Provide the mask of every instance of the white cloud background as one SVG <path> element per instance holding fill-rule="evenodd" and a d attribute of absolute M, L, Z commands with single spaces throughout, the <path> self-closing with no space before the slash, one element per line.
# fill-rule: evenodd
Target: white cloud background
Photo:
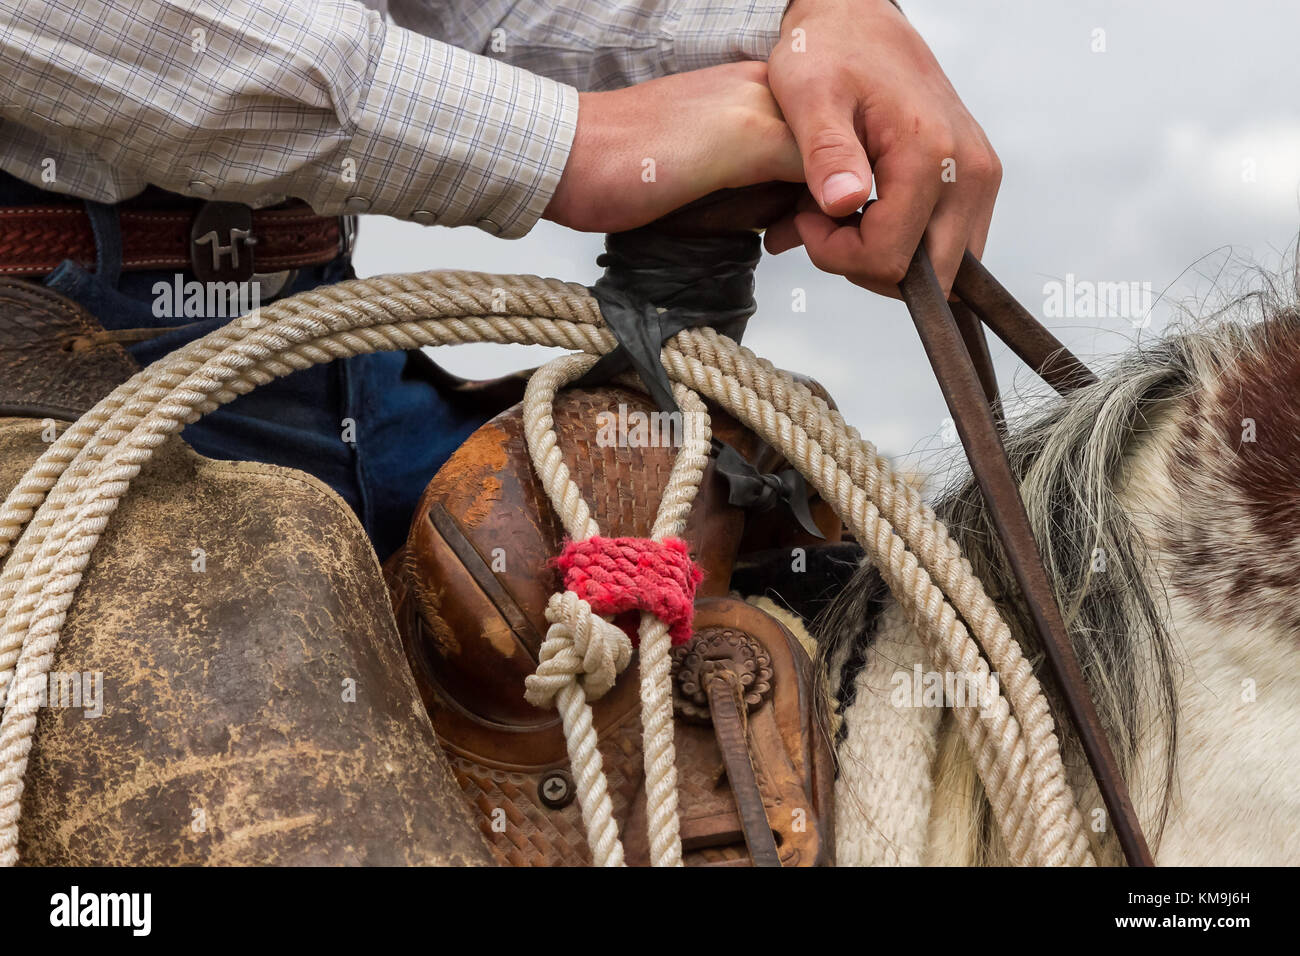
<path fill-rule="evenodd" d="M 1300 108 L 1296 107 L 1300 6 L 1269 0 L 1244 0 L 1231 4 L 1160 0 L 1097 2 L 906 0 L 903 5 L 1004 160 L 1005 176 L 984 262 L 1031 310 L 1043 316 L 1043 283 L 1073 274 L 1081 280 L 1148 282 L 1165 296 L 1143 336 L 1158 335 L 1171 315 L 1170 303 L 1202 299 L 1235 276 L 1233 261 L 1278 268 L 1300 225 Z M 810 374 L 825 384 L 853 424 L 882 449 L 917 469 L 934 466 L 944 450 L 939 434 L 946 412 L 904 308 L 816 270 L 798 250 L 764 260 L 758 269 L 758 313 L 750 322 L 745 344 L 784 367 Z M 590 283 L 603 237 L 572 233 L 543 222 L 524 240 L 503 242 L 472 229 L 448 230 L 375 217 L 364 220 L 355 260 L 360 275 L 439 268 L 535 273 Z M 1051 323 L 1062 341 L 1093 362 L 1124 350 L 1136 334 L 1127 320 L 1058 319 Z M 481 376 L 535 364 L 547 350 L 483 345 L 439 350 L 438 361 L 459 374 Z M 1030 381 L 1005 348 L 992 343 L 1002 385 Z M 806 289 L 807 313 L 791 313 L 792 289 Z M 1105 30 L 1106 53 L 1091 52 L 1094 29 Z M 1253 163 L 1255 181 L 1243 181 L 1246 163 Z"/>

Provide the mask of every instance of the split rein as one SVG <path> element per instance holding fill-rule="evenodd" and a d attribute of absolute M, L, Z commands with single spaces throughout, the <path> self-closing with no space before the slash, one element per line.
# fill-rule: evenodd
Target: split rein
<path fill-rule="evenodd" d="M 0 722 L 0 865 L 16 864 L 24 777 L 36 727 L 37 695 L 6 693 L 46 680 L 62 629 L 95 547 L 131 483 L 161 444 L 202 416 L 269 381 L 311 366 L 369 352 L 479 342 L 554 345 L 575 352 L 542 366 L 529 384 L 524 411 L 530 455 L 559 517 L 574 542 L 600 534 L 561 457 L 550 413 L 556 390 L 583 375 L 618 344 L 588 288 L 552 279 L 459 272 L 427 272 L 353 280 L 285 298 L 233 322 L 159 360 L 113 391 L 54 441 L 15 486 L 0 513 L 0 675 L 0 700 L 8 700 Z M 876 450 L 807 387 L 712 328 L 686 327 L 665 340 L 658 355 L 688 427 L 651 535 L 659 542 L 679 534 L 703 476 L 710 439 L 705 399 L 726 410 L 785 457 L 851 529 L 922 639 L 933 666 L 975 674 L 988 708 L 954 710 L 1013 862 L 1022 865 L 1093 865 L 1085 824 L 1065 775 L 1048 703 L 1028 661 L 942 522 Z M 555 595 L 546 609 L 550 628 L 528 699 L 560 710 L 587 834 L 596 862 L 615 866 L 623 862 L 588 703 L 607 688 L 631 658 L 630 639 L 570 589 Z M 669 664 L 670 623 L 644 610 L 638 628 L 651 855 L 655 865 L 680 865 Z"/>

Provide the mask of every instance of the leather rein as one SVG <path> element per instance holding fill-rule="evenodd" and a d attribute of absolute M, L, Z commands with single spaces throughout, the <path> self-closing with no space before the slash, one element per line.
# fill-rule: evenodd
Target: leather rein
<path fill-rule="evenodd" d="M 1117 762 L 1070 640 L 1046 571 L 1002 439 L 1004 429 L 996 380 L 982 327 L 987 324 L 1008 347 L 1061 395 L 1097 382 L 1097 377 L 1039 322 L 969 253 L 965 254 L 953 286 L 960 303 L 947 303 L 923 246 L 917 250 L 899 289 L 915 324 L 1012 571 L 1027 606 L 1070 719 L 1077 732 L 1129 866 L 1155 865 Z"/>

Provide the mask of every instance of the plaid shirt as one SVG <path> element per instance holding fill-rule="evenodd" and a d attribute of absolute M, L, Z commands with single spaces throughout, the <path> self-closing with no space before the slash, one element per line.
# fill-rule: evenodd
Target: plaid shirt
<path fill-rule="evenodd" d="M 522 4 L 511 0 L 387 0 L 398 27 L 354 0 L 21 0 L 0 12 L 0 168 L 24 180 L 72 196 L 112 203 L 137 194 L 149 183 L 187 195 L 263 205 L 289 195 L 304 199 L 320 214 L 379 213 L 428 224 L 476 225 L 502 237 L 521 237 L 537 221 L 557 186 L 574 136 L 580 89 L 604 89 L 743 58 L 765 58 L 776 41 L 787 0 L 548 0 Z"/>

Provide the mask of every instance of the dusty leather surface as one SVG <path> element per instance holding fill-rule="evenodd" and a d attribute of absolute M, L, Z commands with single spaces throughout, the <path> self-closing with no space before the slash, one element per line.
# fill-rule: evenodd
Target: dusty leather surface
<path fill-rule="evenodd" d="M 422 498 L 407 545 L 384 566 L 413 672 L 456 776 L 500 862 L 512 865 L 583 865 L 591 861 L 577 802 L 555 808 L 542 797 L 546 782 L 570 766 L 557 712 L 535 708 L 524 700 L 524 678 L 534 670 L 546 626 L 543 607 L 560 582 L 547 561 L 558 552 L 565 534 L 533 472 L 517 407 L 498 416 L 473 435 L 441 470 Z M 760 640 L 773 657 L 774 697 L 751 715 L 750 730 L 761 739 L 751 750 L 784 865 L 827 863 L 831 857 L 830 762 L 804 651 L 778 622 L 749 605 L 724 597 L 745 525 L 744 513 L 726 503 L 726 485 L 709 467 L 683 537 L 706 573 L 697 604 L 697 626 L 735 627 Z M 557 398 L 554 414 L 561 449 L 603 534 L 648 536 L 675 451 L 668 447 L 603 447 L 594 439 L 598 412 L 607 409 L 652 410 L 645 395 L 621 389 L 564 390 Z M 680 720 L 675 725 L 683 847 L 689 865 L 743 865 L 749 861 L 712 726 Z M 638 677 L 635 660 L 611 692 L 592 706 L 602 757 L 629 864 L 648 863 Z M 714 432 L 764 469 L 778 460 L 771 450 L 725 415 L 714 416 Z"/>
<path fill-rule="evenodd" d="M 121 346 L 110 342 L 91 344 L 88 336 L 102 330 L 97 321 L 78 304 L 38 284 L 0 276 L 0 413 L 15 414 L 18 406 L 27 406 L 33 415 L 53 414 L 63 418 L 75 418 L 139 369 Z"/>
<path fill-rule="evenodd" d="M 557 726 L 555 714 L 540 711 L 522 700 L 523 678 L 532 673 L 547 626 L 543 611 L 557 580 L 546 564 L 558 551 L 565 533 L 532 469 L 518 408 L 500 414 L 473 434 L 440 471 L 419 502 L 407 548 L 389 559 L 389 569 L 409 565 L 406 579 L 423 611 L 416 622 L 428 639 L 421 642 L 421 667 L 430 667 L 449 696 L 480 719 L 520 726 Z M 594 438 L 597 414 L 624 403 L 632 410 L 650 410 L 644 394 L 614 388 L 561 392 L 553 415 L 572 471 L 604 534 L 648 535 L 675 454 L 671 448 L 601 447 Z M 683 535 L 706 574 L 699 595 L 726 595 L 729 572 L 743 526 L 743 513 L 726 505 L 726 488 L 709 469 Z M 429 519 L 435 504 L 449 514 L 488 567 L 488 584 L 499 587 L 509 598 L 481 591 L 464 563 Z M 757 440 L 751 436 L 742 453 L 759 455 Z"/>
<path fill-rule="evenodd" d="M 101 539 L 65 625 L 53 670 L 103 673 L 103 715 L 95 719 L 67 706 L 42 708 L 27 776 L 20 836 L 21 857 L 26 864 L 484 864 L 493 861 L 465 809 L 407 669 L 377 562 L 352 512 L 327 487 L 302 473 L 267 466 L 207 461 L 173 438 L 147 465 Z M 0 493 L 5 494 L 44 448 L 39 420 L 0 419 Z M 196 547 L 204 551 L 204 570 L 195 570 Z M 344 699 L 355 681 L 355 702 Z"/>

